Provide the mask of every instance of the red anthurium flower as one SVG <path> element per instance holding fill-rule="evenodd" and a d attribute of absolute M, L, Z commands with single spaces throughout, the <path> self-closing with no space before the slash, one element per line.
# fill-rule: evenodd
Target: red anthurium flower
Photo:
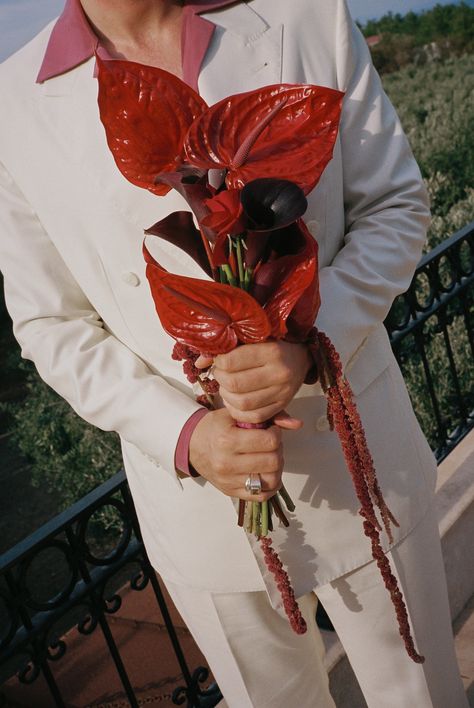
<path fill-rule="evenodd" d="M 201 168 L 228 169 L 226 183 L 228 188 L 240 188 L 251 180 L 264 177 L 274 177 L 295 182 L 306 194 L 314 188 L 331 157 L 337 134 L 343 93 L 333 89 L 309 85 L 278 84 L 239 94 L 224 99 L 201 114 L 193 123 L 186 138 L 186 152 L 190 163 Z"/>
<path fill-rule="evenodd" d="M 270 336 L 270 325 L 266 314 L 259 304 L 249 294 L 235 287 L 169 273 L 155 260 L 144 245 L 143 250 L 147 265 L 146 274 L 149 282 L 157 313 L 163 327 L 175 340 L 200 351 L 215 355 L 228 352 L 240 343 L 253 343 L 265 341 Z"/>
<path fill-rule="evenodd" d="M 184 138 L 193 120 L 205 110 L 207 105 L 200 96 L 176 76 L 160 69 L 122 60 L 102 60 L 97 55 L 99 92 L 98 99 L 101 120 L 105 128 L 108 145 L 121 172 L 129 181 L 158 195 L 166 195 L 171 188 L 164 184 L 155 184 L 155 176 L 164 171 L 176 171 L 185 160 Z"/>

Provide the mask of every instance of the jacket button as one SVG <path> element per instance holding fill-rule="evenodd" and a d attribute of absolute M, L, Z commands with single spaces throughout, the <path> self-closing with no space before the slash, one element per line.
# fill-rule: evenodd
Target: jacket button
<path fill-rule="evenodd" d="M 123 272 L 121 276 L 122 280 L 122 281 L 131 286 L 135 287 L 139 285 L 140 284 L 140 280 L 137 274 L 136 274 L 132 272 Z"/>
<path fill-rule="evenodd" d="M 316 429 L 321 432 L 329 431 L 330 427 L 329 422 L 326 415 L 323 415 L 318 418 L 316 422 Z"/>
<path fill-rule="evenodd" d="M 314 220 L 311 220 L 307 222 L 307 227 L 310 232 L 313 236 L 317 235 L 319 231 L 319 225 L 318 221 Z"/>

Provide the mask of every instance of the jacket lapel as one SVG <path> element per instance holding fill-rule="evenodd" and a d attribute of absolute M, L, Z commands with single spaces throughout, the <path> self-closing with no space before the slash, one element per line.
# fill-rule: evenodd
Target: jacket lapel
<path fill-rule="evenodd" d="M 198 84 L 200 93 L 210 105 L 229 95 L 280 82 L 282 71 L 282 25 L 271 26 L 252 9 L 251 3 L 243 2 L 222 9 L 202 14 L 203 17 L 213 22 L 217 26 L 202 66 Z"/>

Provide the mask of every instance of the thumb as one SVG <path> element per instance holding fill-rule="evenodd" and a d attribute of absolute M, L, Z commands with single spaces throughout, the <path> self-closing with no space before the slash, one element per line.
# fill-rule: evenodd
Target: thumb
<path fill-rule="evenodd" d="M 206 356 L 201 354 L 195 362 L 195 366 L 200 369 L 204 369 L 210 367 L 213 363 L 214 360 L 213 357 Z"/>
<path fill-rule="evenodd" d="M 295 418 L 291 416 L 284 410 L 274 416 L 273 421 L 274 424 L 283 429 L 292 430 L 297 430 L 302 428 L 304 423 L 301 419 Z"/>

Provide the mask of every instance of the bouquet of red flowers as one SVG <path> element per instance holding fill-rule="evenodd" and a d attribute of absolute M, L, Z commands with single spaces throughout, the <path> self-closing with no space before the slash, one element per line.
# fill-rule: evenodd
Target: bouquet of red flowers
<path fill-rule="evenodd" d="M 316 243 L 301 219 L 307 207 L 306 195 L 314 188 L 330 160 L 338 130 L 343 94 L 332 89 L 311 85 L 274 85 L 229 97 L 210 107 L 190 87 L 169 72 L 127 61 L 103 61 L 99 59 L 99 107 L 109 146 L 119 169 L 129 181 L 162 197 L 174 188 L 183 196 L 192 210 L 175 212 L 145 231 L 171 242 L 188 253 L 211 279 L 190 278 L 167 272 L 143 246 L 152 296 L 163 328 L 176 340 L 173 357 L 184 361 L 183 369 L 191 383 L 200 382 L 203 392 L 198 400 L 212 408 L 219 384 L 194 364 L 200 353 L 210 357 L 231 351 L 234 347 L 273 339 L 307 343 L 313 356 L 319 380 L 327 398 L 329 422 L 338 434 L 359 501 L 365 534 L 370 538 L 373 554 L 395 607 L 401 633 L 410 656 L 417 662 L 423 661 L 414 648 L 404 602 L 380 542 L 382 525 L 392 541 L 391 524 L 398 524 L 383 500 L 363 429 L 348 382 L 344 377 L 338 355 L 328 338 L 313 325 L 320 305 Z M 269 538 L 274 516 L 288 526 L 282 500 L 291 512 L 295 507 L 284 487 L 268 502 L 239 502 L 238 523 L 259 538 L 267 565 L 274 576 L 294 631 L 301 633 L 307 630 L 288 578 Z"/>

